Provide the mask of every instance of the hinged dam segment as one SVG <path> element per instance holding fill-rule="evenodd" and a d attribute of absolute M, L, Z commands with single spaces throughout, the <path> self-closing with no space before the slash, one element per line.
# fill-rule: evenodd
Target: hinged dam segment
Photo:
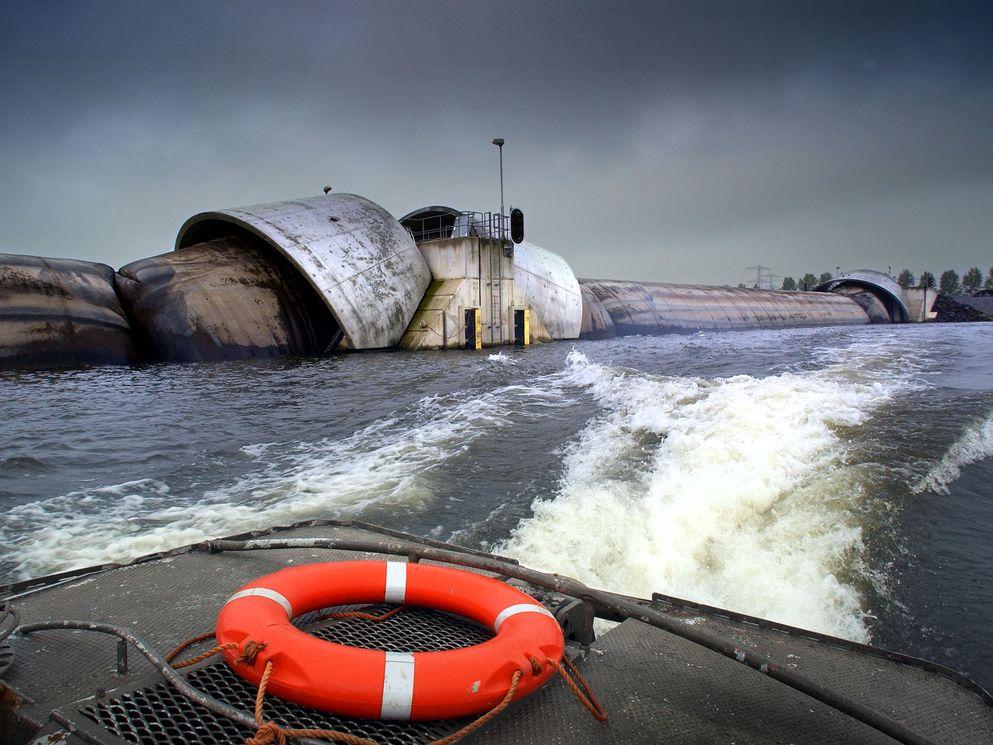
<path fill-rule="evenodd" d="M 565 258 L 525 240 L 511 241 L 508 216 L 500 212 L 470 212 L 443 206 L 424 207 L 397 220 L 381 206 L 360 195 L 331 193 L 321 196 L 201 213 L 187 220 L 178 233 L 175 251 L 137 261 L 119 269 L 72 260 L 0 255 L 0 365 L 7 367 L 55 367 L 76 364 L 222 360 L 289 355 L 320 355 L 331 351 L 380 348 L 441 349 L 466 347 L 466 310 L 476 307 L 480 329 L 473 340 L 483 348 L 522 343 L 523 326 L 514 322 L 517 311 L 528 310 L 529 341 L 742 329 L 892 323 L 927 320 L 989 320 L 993 315 L 976 306 L 948 313 L 933 291 L 903 289 L 884 273 L 867 270 L 847 272 L 808 292 L 594 279 L 579 281 Z"/>

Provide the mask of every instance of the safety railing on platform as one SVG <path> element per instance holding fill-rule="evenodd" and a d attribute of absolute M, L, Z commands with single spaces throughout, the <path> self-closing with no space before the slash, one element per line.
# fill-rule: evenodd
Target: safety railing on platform
<path fill-rule="evenodd" d="M 416 242 L 462 237 L 475 237 L 510 240 L 509 216 L 493 212 L 464 211 L 459 213 L 449 213 L 435 214 L 420 218 L 407 218 L 402 223 Z"/>

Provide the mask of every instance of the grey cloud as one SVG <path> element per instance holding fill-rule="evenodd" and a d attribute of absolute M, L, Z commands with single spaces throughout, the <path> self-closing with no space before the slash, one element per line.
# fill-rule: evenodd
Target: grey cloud
<path fill-rule="evenodd" d="M 114 265 L 169 249 L 181 220 L 198 210 L 313 194 L 326 183 L 375 198 L 397 215 L 427 202 L 491 209 L 497 197 L 493 135 L 506 136 L 508 196 L 527 210 L 531 238 L 566 256 L 581 275 L 729 282 L 758 260 L 785 274 L 854 263 L 919 267 L 993 263 L 993 148 L 993 6 L 979 4 L 743 3 L 634 4 L 453 2 L 433 3 L 24 4 L 9 9 L 0 34 L 0 250 L 100 259 Z"/>

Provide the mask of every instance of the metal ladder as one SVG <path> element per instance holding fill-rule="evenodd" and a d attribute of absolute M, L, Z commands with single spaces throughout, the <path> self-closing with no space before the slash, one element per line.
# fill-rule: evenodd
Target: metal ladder
<path fill-rule="evenodd" d="M 503 264 L 502 260 L 503 250 L 503 221 L 502 216 L 489 213 L 487 236 L 486 241 L 489 255 L 490 345 L 494 346 L 504 344 L 503 304 Z"/>

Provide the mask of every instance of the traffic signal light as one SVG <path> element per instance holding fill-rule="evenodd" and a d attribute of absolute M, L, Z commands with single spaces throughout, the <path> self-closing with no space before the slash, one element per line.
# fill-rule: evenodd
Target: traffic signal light
<path fill-rule="evenodd" d="M 516 244 L 520 244 L 524 239 L 524 215 L 523 211 L 517 208 L 513 208 L 510 213 L 510 230 L 512 241 Z"/>

